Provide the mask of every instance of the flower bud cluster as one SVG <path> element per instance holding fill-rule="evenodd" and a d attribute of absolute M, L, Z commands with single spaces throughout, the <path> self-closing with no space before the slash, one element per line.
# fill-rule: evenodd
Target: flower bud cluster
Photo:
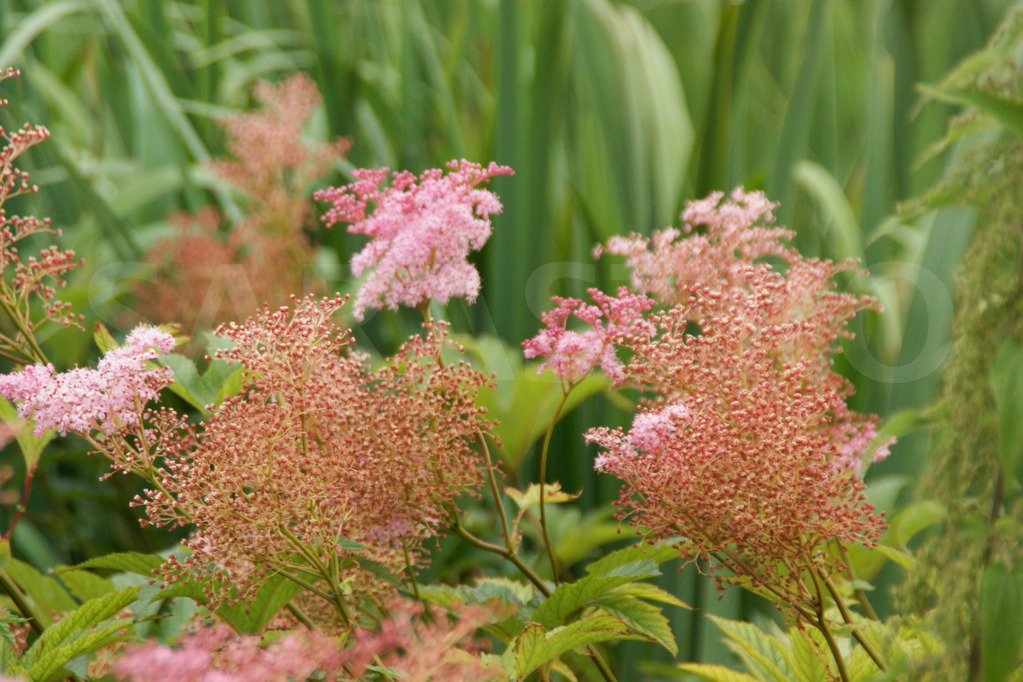
<path fill-rule="evenodd" d="M 513 174 L 510 168 L 492 162 L 487 168 L 463 160 L 447 163 L 448 173 L 440 169 L 429 169 L 417 177 L 408 171 L 393 173 L 389 187 L 381 190 L 380 185 L 387 180 L 389 169 L 360 169 L 353 172 L 354 183 L 317 192 L 315 197 L 334 204 L 322 217 L 327 226 L 347 221 L 350 233 L 367 235 L 373 240 L 351 259 L 352 272 L 357 277 L 372 267 L 355 300 L 355 315 L 361 320 L 367 308 L 396 310 L 399 305 L 418 307 L 431 300 L 446 304 L 451 298 L 462 297 L 474 302 L 481 285 L 479 272 L 467 261 L 468 253 L 482 248 L 492 232 L 490 216 L 501 213 L 502 207 L 494 193 L 476 187 L 496 176 Z M 367 216 L 371 204 L 375 207 Z"/>
<path fill-rule="evenodd" d="M 781 242 L 790 233 L 770 226 L 772 205 L 760 194 L 737 191 L 726 202 L 719 193 L 690 205 L 683 214 L 689 235 L 666 229 L 647 240 L 635 237 L 613 239 L 603 251 L 626 256 L 635 285 L 674 307 L 650 315 L 656 334 L 618 334 L 611 340 L 632 352 L 622 374 L 648 396 L 629 429 L 598 427 L 587 432 L 587 440 L 605 448 L 595 462 L 597 469 L 625 481 L 618 503 L 622 516 L 658 537 L 683 537 L 680 550 L 686 560 L 712 556 L 740 580 L 782 591 L 790 604 L 806 602 L 800 581 L 803 571 L 812 566 L 826 576 L 842 567 L 827 547 L 832 542 L 875 545 L 886 524 L 865 499 L 863 483 L 856 475 L 865 461 L 885 456 L 890 442 L 878 442 L 875 418 L 852 413 L 845 403 L 852 386 L 830 368 L 838 339 L 848 335 L 847 323 L 857 312 L 876 306 L 872 300 L 835 291 L 834 276 L 851 265 L 804 258 Z M 784 261 L 781 270 L 760 260 L 767 255 Z"/>
<path fill-rule="evenodd" d="M 286 566 L 302 563 L 307 571 L 339 561 L 348 567 L 368 558 L 397 574 L 416 561 L 422 541 L 440 532 L 448 502 L 478 486 L 481 466 L 471 445 L 485 424 L 473 399 L 487 379 L 464 364 L 442 365 L 438 359 L 445 341 L 443 328 L 434 328 L 426 338 L 415 337 L 381 368 L 371 371 L 364 356 L 349 350 L 348 332 L 330 322 L 345 299 L 298 299 L 291 308 L 266 309 L 242 324 L 223 325 L 217 332 L 234 343 L 219 356 L 242 366 L 246 383 L 240 393 L 211 408 L 194 450 L 177 459 L 168 459 L 157 490 L 150 491 L 145 502 L 150 523 L 166 526 L 194 524 L 195 531 L 185 543 L 193 551 L 183 564 L 168 566 L 169 578 L 186 570 L 225 578 L 243 594 Z M 360 572 L 355 592 L 375 589 L 376 582 Z"/>

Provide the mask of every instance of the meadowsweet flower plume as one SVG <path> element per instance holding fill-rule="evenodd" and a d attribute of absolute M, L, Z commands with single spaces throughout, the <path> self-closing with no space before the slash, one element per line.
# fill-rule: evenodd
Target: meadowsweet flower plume
<path fill-rule="evenodd" d="M 343 578 L 358 578 L 351 589 L 358 594 L 394 589 L 358 568 L 358 559 L 369 559 L 399 574 L 418 559 L 421 542 L 441 532 L 447 504 L 480 483 L 480 463 L 470 444 L 487 425 L 473 399 L 487 379 L 466 365 L 441 365 L 437 359 L 446 340 L 443 326 L 430 327 L 425 337 L 413 337 L 384 367 L 371 371 L 364 356 L 350 350 L 348 332 L 330 322 L 345 300 L 339 297 L 318 300 L 308 297 L 278 309 L 266 308 L 243 324 L 223 325 L 217 332 L 234 343 L 219 356 L 242 366 L 246 383 L 239 394 L 214 407 L 199 432 L 196 449 L 166 463 L 159 484 L 143 502 L 150 523 L 163 526 L 194 524 L 194 532 L 186 542 L 192 553 L 183 563 L 167 566 L 168 578 L 189 571 L 227 579 L 241 591 L 210 595 L 217 599 L 238 598 L 280 570 L 295 570 L 295 555 L 305 556 L 306 572 L 333 565 Z"/>
<path fill-rule="evenodd" d="M 55 246 L 46 247 L 38 254 L 26 258 L 19 255 L 18 242 L 38 233 L 60 234 L 59 230 L 52 228 L 50 220 L 30 216 L 8 215 L 5 205 L 9 199 L 38 191 L 38 186 L 29 183 L 29 174 L 14 165 L 17 159 L 32 147 L 48 139 L 49 131 L 43 126 L 26 123 L 21 129 L 9 130 L 0 125 L 0 138 L 5 144 L 0 150 L 0 285 L 0 302 L 10 324 L 0 329 L 0 354 L 20 364 L 43 361 L 44 357 L 34 338 L 35 333 L 45 322 L 52 321 L 68 326 L 79 324 L 81 318 L 71 313 L 69 304 L 56 299 L 56 289 L 65 285 L 64 276 L 81 263 L 72 250 L 61 250 Z M 20 74 L 16 69 L 10 68 L 0 72 L 0 82 Z M 42 316 L 33 311 L 33 300 L 41 302 Z M 8 101 L 0 99 L 0 107 Z"/>
<path fill-rule="evenodd" d="M 243 217 L 230 225 L 216 209 L 206 208 L 194 214 L 176 214 L 169 218 L 174 230 L 171 236 L 155 245 L 146 255 L 146 260 L 156 266 L 156 277 L 136 289 L 140 309 L 157 320 L 180 323 L 185 330 L 213 327 L 230 319 L 241 319 L 257 310 L 262 303 L 285 304 L 289 294 L 321 292 L 323 285 L 307 267 L 314 259 L 313 248 L 304 230 L 312 221 L 313 208 L 308 195 L 309 185 L 347 152 L 350 144 L 346 138 L 313 145 L 303 140 L 303 126 L 322 99 L 313 80 L 298 73 L 279 83 L 258 82 L 254 89 L 255 99 L 263 106 L 256 111 L 236 113 L 221 122 L 231 158 L 215 160 L 211 165 L 215 176 L 238 190 Z"/>
<path fill-rule="evenodd" d="M 467 261 L 468 253 L 481 249 L 490 236 L 492 229 L 490 217 L 503 209 L 493 192 L 476 187 L 496 176 L 513 174 L 510 168 L 492 163 L 486 167 L 463 160 L 449 162 L 447 175 L 442 169 L 429 169 L 417 177 L 408 171 L 392 173 L 389 187 L 381 189 L 390 169 L 360 169 L 353 172 L 356 181 L 348 185 L 316 192 L 315 197 L 334 204 L 322 217 L 328 227 L 341 222 L 350 223 L 348 232 L 370 236 L 373 240 L 351 259 L 352 272 L 357 277 L 371 269 L 355 300 L 355 316 L 361 320 L 368 308 L 396 310 L 399 305 L 419 307 L 432 299 L 442 304 L 460 296 L 474 302 L 481 285 L 479 272 Z"/>
<path fill-rule="evenodd" d="M 723 204 L 719 193 L 689 206 L 683 218 L 708 227 L 706 232 L 675 241 L 683 233 L 666 230 L 647 240 L 637 237 L 612 240 L 606 251 L 626 256 L 636 285 L 674 307 L 650 315 L 657 334 L 618 334 L 613 340 L 633 353 L 623 370 L 626 380 L 649 395 L 629 428 L 591 428 L 585 438 L 605 449 L 595 462 L 597 469 L 625 481 L 618 503 L 621 515 L 657 537 L 684 537 L 679 550 L 686 560 L 711 557 L 737 577 L 720 579 L 751 580 L 756 589 L 773 590 L 791 605 L 810 602 L 800 576 L 807 567 L 829 577 L 842 566 L 826 549 L 829 542 L 875 544 L 886 525 L 866 501 L 855 463 L 883 457 L 890 442 L 876 443 L 876 419 L 851 412 L 845 403 L 852 386 L 830 368 L 837 340 L 848 335 L 847 323 L 857 312 L 876 306 L 872 300 L 835 291 L 834 276 L 851 265 L 806 259 L 776 241 L 789 233 L 759 225 L 773 206 L 760 195 L 737 192 Z M 786 266 L 781 270 L 759 260 L 763 256 L 779 257 Z"/>

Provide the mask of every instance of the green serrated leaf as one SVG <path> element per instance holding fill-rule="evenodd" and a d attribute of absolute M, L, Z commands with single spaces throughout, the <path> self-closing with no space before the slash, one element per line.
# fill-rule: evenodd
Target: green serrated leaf
<path fill-rule="evenodd" d="M 155 574 L 167 560 L 157 555 L 147 554 L 136 552 L 114 553 L 91 559 L 77 565 L 77 569 L 106 569 L 131 573 L 152 578 Z"/>
<path fill-rule="evenodd" d="M 618 638 L 627 631 L 625 625 L 615 617 L 608 615 L 595 615 L 549 631 L 537 623 L 530 623 L 516 639 L 510 644 L 503 657 L 506 667 L 515 671 L 520 677 L 524 677 L 541 666 L 556 659 L 568 651 L 590 644 Z"/>
<path fill-rule="evenodd" d="M 670 544 L 663 543 L 652 545 L 645 543 L 640 543 L 612 552 L 593 562 L 586 567 L 587 572 L 593 575 L 609 575 L 624 565 L 640 561 L 651 561 L 657 564 L 663 563 L 679 556 L 678 549 Z"/>
<path fill-rule="evenodd" d="M 74 610 L 78 605 L 64 587 L 54 578 L 41 573 L 31 565 L 14 558 L 12 558 L 4 570 L 34 604 L 36 608 L 36 614 L 45 621 L 42 625 L 47 626 L 51 620 L 49 614 L 66 612 Z"/>
<path fill-rule="evenodd" d="M 787 649 L 776 638 L 769 635 L 753 624 L 729 620 L 711 615 L 707 615 L 727 637 L 726 644 L 743 662 L 750 670 L 759 673 L 763 678 L 783 682 L 791 682 L 794 678 L 794 670 L 790 663 Z"/>
<path fill-rule="evenodd" d="M 270 621 L 300 590 L 300 585 L 281 575 L 275 575 L 267 580 L 250 600 L 243 604 L 224 605 L 216 610 L 216 614 L 229 624 L 239 634 L 256 634 L 262 631 Z"/>
<path fill-rule="evenodd" d="M 644 582 L 632 582 L 608 591 L 608 594 L 631 596 L 672 605 L 688 610 L 694 610 L 692 607 L 665 590 L 650 583 Z"/>
<path fill-rule="evenodd" d="M 678 669 L 693 674 L 698 675 L 712 682 L 762 682 L 761 679 L 748 674 L 735 671 L 721 665 L 692 663 L 685 663 L 678 665 Z"/>
<path fill-rule="evenodd" d="M 664 647 L 674 655 L 678 654 L 678 646 L 668 621 L 659 608 L 629 596 L 605 594 L 593 600 L 594 604 L 598 605 L 612 615 L 620 619 L 628 628 L 630 632 L 644 636 Z"/>
<path fill-rule="evenodd" d="M 887 545 L 877 545 L 874 550 L 904 568 L 908 570 L 912 569 L 916 561 L 911 555 L 906 552 Z"/>
<path fill-rule="evenodd" d="M 826 641 L 818 630 L 811 628 L 790 628 L 789 633 L 791 655 L 790 658 L 795 674 L 794 679 L 800 682 L 819 682 L 819 680 L 828 679 L 832 676 L 830 666 L 821 657 L 829 650 Z"/>
<path fill-rule="evenodd" d="M 109 621 L 137 598 L 138 587 L 128 587 L 88 601 L 45 630 L 42 634 L 23 655 L 21 661 L 33 681 L 42 682 L 62 676 L 63 666 L 73 659 L 92 652 L 117 638 L 119 632 L 131 623 L 130 617 Z"/>
<path fill-rule="evenodd" d="M 573 583 L 562 583 L 554 591 L 534 612 L 532 616 L 533 621 L 547 628 L 553 628 L 566 622 L 570 617 L 596 597 L 614 588 L 635 581 L 633 576 L 591 576 L 584 577 Z"/>
<path fill-rule="evenodd" d="M 204 373 L 200 375 L 193 361 L 185 356 L 174 354 L 167 354 L 160 357 L 159 362 L 173 371 L 175 380 L 169 389 L 198 409 L 205 411 L 208 406 L 218 404 L 227 396 L 239 391 L 242 383 L 242 369 L 240 365 L 231 364 L 219 359 L 211 360 Z"/>
<path fill-rule="evenodd" d="M 63 566 L 59 566 L 54 569 L 59 579 L 69 590 L 74 597 L 82 602 L 99 597 L 112 591 L 116 588 L 110 580 L 84 570 L 78 570 Z"/>

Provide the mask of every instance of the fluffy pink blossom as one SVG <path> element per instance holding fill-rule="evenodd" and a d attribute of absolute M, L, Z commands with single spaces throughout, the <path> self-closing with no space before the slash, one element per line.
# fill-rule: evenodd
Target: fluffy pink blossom
<path fill-rule="evenodd" d="M 55 430 L 65 436 L 69 430 L 86 433 L 97 430 L 109 435 L 141 422 L 140 414 L 147 402 L 156 398 L 158 391 L 173 382 L 173 374 L 168 368 L 146 367 L 147 362 L 173 349 L 175 341 L 172 335 L 156 327 L 141 324 L 128 335 L 125 345 L 108 351 L 95 368 L 78 368 L 57 374 L 51 364 L 29 365 L 21 371 L 0 376 L 0 393 L 18 404 L 20 417 L 35 420 L 35 434 L 40 437 L 46 430 Z"/>
<path fill-rule="evenodd" d="M 356 317 L 362 319 L 367 308 L 396 309 L 400 305 L 417 307 L 432 299 L 444 304 L 455 296 L 474 301 L 481 287 L 479 272 L 467 260 L 468 253 L 482 248 L 492 232 L 490 217 L 501 212 L 502 207 L 495 194 L 476 187 L 496 176 L 513 174 L 511 169 L 492 162 L 487 168 L 463 160 L 448 162 L 449 173 L 439 169 L 429 169 L 417 177 L 407 171 L 392 173 L 390 187 L 380 189 L 390 169 L 360 169 L 353 172 L 354 183 L 317 192 L 315 197 L 334 204 L 322 218 L 329 227 L 342 221 L 349 223 L 349 233 L 368 235 L 373 240 L 351 260 L 352 273 L 358 277 L 368 269 L 372 270 L 359 291 L 354 304 Z"/>
<path fill-rule="evenodd" d="M 152 642 L 131 647 L 115 662 L 113 672 L 117 679 L 133 682 L 237 682 L 318 679 L 333 681 L 378 678 L 370 672 L 377 666 L 384 666 L 406 682 L 484 682 L 508 679 L 508 675 L 499 664 L 486 664 L 478 655 L 473 636 L 477 628 L 491 620 L 492 610 L 478 605 L 460 606 L 458 621 L 451 621 L 440 609 L 432 608 L 429 620 L 422 618 L 422 608 L 408 601 L 395 601 L 390 604 L 389 615 L 376 630 L 356 629 L 344 644 L 313 630 L 302 630 L 288 634 L 266 646 L 261 635 L 237 635 L 226 624 L 202 627 L 185 637 L 173 648 Z"/>
<path fill-rule="evenodd" d="M 747 192 L 739 186 L 725 200 L 723 192 L 715 192 L 703 199 L 689 202 L 681 215 L 682 229 L 669 228 L 655 232 L 648 238 L 636 234 L 612 237 L 606 244 L 595 247 L 593 256 L 598 257 L 605 253 L 623 256 L 632 271 L 632 285 L 635 290 L 650 294 L 662 302 L 673 304 L 687 301 L 686 287 L 696 285 L 724 291 L 743 285 L 743 272 L 746 266 L 769 255 L 791 264 L 801 258 L 798 252 L 783 243 L 794 235 L 787 229 L 772 226 L 774 219 L 772 212 L 777 205 L 769 201 L 762 192 Z"/>
<path fill-rule="evenodd" d="M 542 314 L 541 318 L 546 327 L 534 337 L 523 342 L 525 358 L 545 357 L 545 361 L 538 369 L 538 373 L 548 370 L 567 384 L 572 385 L 580 380 L 599 364 L 604 373 L 617 385 L 625 380 L 623 366 L 616 353 L 613 338 L 632 334 L 647 335 L 653 334 L 653 326 L 642 317 L 653 306 L 654 301 L 646 296 L 629 293 L 627 288 L 621 287 L 616 298 L 592 288 L 587 291 L 596 305 L 588 304 L 578 299 L 557 297 L 551 298 L 558 306 Z M 579 331 L 567 329 L 567 323 L 572 316 L 590 325 L 590 329 Z"/>

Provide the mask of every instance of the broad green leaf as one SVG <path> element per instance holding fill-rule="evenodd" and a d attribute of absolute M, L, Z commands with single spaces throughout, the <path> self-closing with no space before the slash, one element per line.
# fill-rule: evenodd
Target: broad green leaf
<path fill-rule="evenodd" d="M 833 668 L 820 657 L 829 655 L 829 647 L 820 632 L 814 628 L 789 628 L 789 640 L 791 655 L 789 659 L 792 663 L 795 674 L 794 679 L 800 682 L 816 682 L 830 677 L 829 673 Z"/>
<path fill-rule="evenodd" d="M 608 594 L 617 595 L 625 595 L 673 605 L 688 610 L 692 610 L 693 608 L 669 592 L 648 582 L 633 582 L 613 589 L 608 591 Z"/>
<path fill-rule="evenodd" d="M 15 429 L 15 438 L 17 442 L 27 469 L 31 471 L 35 469 L 44 448 L 56 435 L 56 431 L 48 430 L 40 438 L 34 435 L 34 425 L 18 416 L 16 408 L 4 397 L 0 396 L 0 420 L 9 425 Z"/>
<path fill-rule="evenodd" d="M 990 371 L 989 379 L 997 407 L 1000 454 L 1002 469 L 1006 477 L 1019 480 L 1023 466 L 1023 407 L 1023 348 L 1013 338 L 1006 338 L 1002 343 Z"/>
<path fill-rule="evenodd" d="M 446 585 L 421 585 L 419 591 L 424 598 L 449 608 L 457 604 L 481 604 L 494 600 L 521 607 L 531 602 L 536 596 L 537 592 L 531 584 L 521 583 L 507 578 L 495 577 L 483 579 L 473 586 L 465 585 L 450 586 Z"/>
<path fill-rule="evenodd" d="M 114 591 L 115 587 L 111 581 L 96 574 L 85 570 L 78 570 L 63 566 L 58 566 L 54 569 L 58 578 L 69 590 L 74 597 L 82 602 L 97 598 Z"/>
<path fill-rule="evenodd" d="M 77 565 L 76 568 L 83 569 L 106 569 L 132 573 L 152 578 L 167 560 L 157 555 L 134 552 L 123 552 L 110 554 L 88 560 Z"/>
<path fill-rule="evenodd" d="M 726 636 L 726 644 L 744 663 L 749 669 L 757 672 L 765 678 L 779 682 L 790 682 L 795 679 L 786 649 L 776 638 L 765 633 L 758 627 L 750 623 L 729 620 L 711 615 L 707 615 Z"/>
<path fill-rule="evenodd" d="M 210 362 L 204 373 L 200 374 L 192 360 L 177 354 L 165 354 L 158 360 L 174 372 L 175 382 L 168 388 L 198 409 L 205 411 L 207 407 L 221 402 L 223 398 L 236 392 L 242 387 L 242 369 L 240 365 L 230 364 L 222 360 L 215 359 Z"/>
<path fill-rule="evenodd" d="M 300 585 L 279 574 L 270 578 L 263 584 L 252 598 L 244 603 L 222 606 L 216 610 L 216 614 L 229 624 L 239 634 L 259 634 L 270 621 L 300 590 Z"/>
<path fill-rule="evenodd" d="M 612 574 L 621 567 L 637 561 L 652 561 L 659 564 L 678 557 L 678 549 L 671 544 L 665 543 L 660 543 L 653 545 L 644 542 L 614 551 L 588 565 L 585 570 L 592 575 L 607 575 Z"/>
<path fill-rule="evenodd" d="M 537 363 L 518 368 L 513 379 L 498 379 L 497 388 L 484 387 L 480 391 L 478 402 L 487 408 L 488 416 L 499 420 L 492 433 L 502 442 L 498 452 L 503 462 L 513 471 L 517 471 L 532 444 L 544 434 L 562 397 L 562 384 L 549 375 L 536 376 Z M 560 414 L 562 418 L 587 398 L 606 389 L 610 384 L 604 376 L 592 375 L 577 384 L 567 398 Z"/>
<path fill-rule="evenodd" d="M 128 587 L 86 602 L 47 629 L 22 656 L 21 663 L 27 670 L 32 680 L 41 682 L 61 676 L 62 667 L 73 659 L 92 652 L 117 638 L 118 632 L 131 623 L 131 618 L 121 618 L 109 621 L 136 599 L 138 587 Z"/>
<path fill-rule="evenodd" d="M 661 645 L 674 655 L 678 654 L 678 649 L 674 634 L 671 629 L 668 619 L 663 615 L 660 608 L 631 597 L 618 594 L 605 594 L 593 600 L 594 603 L 622 621 L 628 628 L 630 632 L 644 636 Z"/>
<path fill-rule="evenodd" d="M 984 567 L 981 588 L 981 669 L 983 682 L 999 682 L 1006 679 L 1017 664 L 1023 642 L 1023 631 L 1018 627 L 1023 601 L 1018 580 L 1000 561 Z"/>
<path fill-rule="evenodd" d="M 295 583 L 279 574 L 268 579 L 251 599 L 242 604 L 225 604 L 215 610 L 216 614 L 241 634 L 252 634 L 260 631 L 297 593 L 300 587 Z M 83 562 L 77 568 L 102 568 L 132 573 L 146 577 L 153 578 L 165 561 L 163 557 L 134 552 L 126 552 L 107 555 Z M 187 597 L 201 604 L 209 603 L 204 590 L 205 582 L 193 579 L 179 579 L 158 593 L 158 598 Z"/>
<path fill-rule="evenodd" d="M 564 623 L 576 612 L 588 604 L 596 597 L 614 588 L 635 581 L 635 576 L 591 576 L 584 577 L 573 583 L 562 583 L 554 591 L 536 610 L 532 616 L 533 621 L 547 628 L 553 628 Z"/>
<path fill-rule="evenodd" d="M 549 631 L 537 623 L 530 623 L 508 648 L 503 657 L 506 667 L 514 670 L 517 675 L 524 677 L 544 664 L 557 658 L 569 651 L 586 645 L 618 638 L 625 633 L 625 625 L 615 617 L 608 615 L 595 615 Z"/>
<path fill-rule="evenodd" d="M 50 614 L 58 614 L 74 610 L 78 605 L 71 596 L 57 580 L 51 576 L 43 575 L 31 565 L 12 557 L 4 571 L 21 589 L 25 596 L 33 602 L 37 615 L 44 620 L 44 626 L 50 623 Z"/>
<path fill-rule="evenodd" d="M 712 682 L 762 682 L 761 679 L 745 673 L 735 671 L 722 665 L 691 663 L 678 664 L 678 669 L 693 674 L 698 675 Z"/>
<path fill-rule="evenodd" d="M 872 549 L 877 552 L 896 563 L 902 567 L 908 570 L 912 569 L 916 562 L 914 558 L 906 552 L 890 546 L 880 544 Z"/>

